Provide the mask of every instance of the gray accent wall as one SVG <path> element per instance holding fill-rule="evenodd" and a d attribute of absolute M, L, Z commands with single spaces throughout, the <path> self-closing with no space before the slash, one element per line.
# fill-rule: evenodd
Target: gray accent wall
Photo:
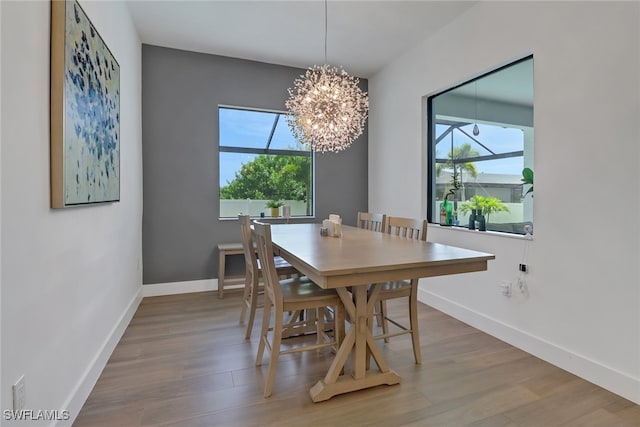
<path fill-rule="evenodd" d="M 142 55 L 143 228 L 143 284 L 150 284 L 216 278 L 218 269 L 217 243 L 239 241 L 239 229 L 235 220 L 219 220 L 218 105 L 225 105 L 284 111 L 289 88 L 304 69 L 283 66 L 154 46 L 142 44 Z M 319 222 L 331 213 L 341 214 L 346 224 L 354 225 L 357 210 L 367 210 L 368 136 L 366 131 L 347 151 L 336 154 L 316 154 L 315 218 L 303 221 Z M 361 88 L 367 91 L 367 80 L 361 80 Z"/>

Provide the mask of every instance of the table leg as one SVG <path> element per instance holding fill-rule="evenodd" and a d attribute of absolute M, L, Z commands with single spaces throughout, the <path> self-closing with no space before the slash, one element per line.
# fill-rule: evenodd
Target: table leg
<path fill-rule="evenodd" d="M 348 392 L 384 384 L 391 385 L 400 383 L 400 376 L 389 369 L 377 345 L 367 323 L 374 320 L 367 314 L 371 308 L 367 296 L 367 285 L 353 286 L 355 304 L 348 292 L 342 288 L 337 289 L 345 307 L 346 311 L 352 320 L 352 325 L 338 351 L 324 379 L 319 381 L 310 390 L 311 399 L 315 402 L 324 401 L 336 395 Z M 344 374 L 340 376 L 348 357 L 353 352 L 352 365 L 352 375 Z M 367 370 L 367 356 L 372 355 L 378 367 L 377 371 Z M 374 298 L 378 290 L 374 288 L 371 294 Z"/>

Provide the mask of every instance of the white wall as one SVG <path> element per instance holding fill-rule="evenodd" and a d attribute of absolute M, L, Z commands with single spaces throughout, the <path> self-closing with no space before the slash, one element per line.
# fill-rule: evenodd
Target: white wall
<path fill-rule="evenodd" d="M 638 169 L 640 132 L 640 4 L 636 2 L 481 2 L 417 47 L 399 57 L 368 81 L 371 106 L 369 125 L 369 210 L 404 216 L 426 216 L 426 186 L 420 184 L 425 161 L 422 157 L 421 98 L 528 54 L 534 53 L 535 201 L 534 212 L 535 240 L 530 242 L 528 262 L 531 270 L 527 277 L 530 294 L 528 298 L 517 295 L 510 299 L 499 294 L 498 283 L 515 277 L 525 249 L 526 240 L 430 226 L 428 239 L 497 254 L 488 272 L 426 280 L 421 287 L 421 299 L 511 343 L 640 404 L 640 235 L 638 221 L 618 223 L 618 210 L 638 212 L 640 198 Z M 610 215 L 604 218 L 595 215 L 594 200 L 602 195 L 612 202 Z M 573 205 L 582 215 L 564 215 L 563 205 Z"/>
<path fill-rule="evenodd" d="M 141 272 L 142 168 L 141 151 L 141 45 L 125 4 L 121 2 L 80 2 L 121 66 L 121 201 L 117 203 L 54 211 L 49 208 L 49 57 L 50 1 L 22 2 L 1 1 L 2 26 L 2 70 L 1 245 L 1 305 L 1 409 L 12 409 L 11 386 L 23 373 L 26 379 L 27 410 L 69 410 L 71 417 L 75 417 L 140 300 L 142 279 Z M 27 422 L 9 422 L 3 425 L 32 425 Z"/>

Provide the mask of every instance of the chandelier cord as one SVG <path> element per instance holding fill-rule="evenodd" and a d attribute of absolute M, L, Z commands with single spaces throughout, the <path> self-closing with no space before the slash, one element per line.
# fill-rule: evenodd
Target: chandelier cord
<path fill-rule="evenodd" d="M 475 136 L 479 136 L 480 132 L 478 125 L 477 104 L 477 79 L 474 84 L 475 92 L 474 106 L 475 108 L 475 118 L 472 133 Z"/>
<path fill-rule="evenodd" d="M 325 25 L 324 44 L 324 63 L 327 64 L 327 35 L 328 29 L 327 31 L 328 26 L 327 21 L 328 23 L 327 12 L 327 0 L 325 0 L 324 4 L 325 8 Z"/>
<path fill-rule="evenodd" d="M 477 81 L 476 79 L 475 86 L 475 117 L 476 125 L 478 120 L 477 109 Z"/>
<path fill-rule="evenodd" d="M 341 68 L 328 66 L 328 0 L 324 0 L 325 21 L 324 26 L 324 55 L 325 63 L 322 67 L 315 65 L 294 81 L 294 86 L 288 89 L 289 99 L 284 102 L 289 113 L 287 117 L 288 124 L 295 139 L 301 143 L 306 144 L 315 152 L 339 152 L 347 148 L 363 133 L 368 115 L 368 95 L 358 87 L 359 78 L 349 75 Z"/>

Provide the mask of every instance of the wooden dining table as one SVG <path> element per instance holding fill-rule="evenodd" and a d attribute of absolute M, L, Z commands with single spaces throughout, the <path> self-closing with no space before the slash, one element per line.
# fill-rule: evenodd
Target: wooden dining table
<path fill-rule="evenodd" d="M 314 402 L 324 401 L 336 395 L 385 384 L 392 385 L 400 382 L 400 376 L 390 369 L 374 339 L 369 324 L 373 319 L 373 306 L 382 282 L 473 272 L 486 270 L 488 260 L 495 259 L 494 255 L 436 243 L 420 241 L 343 225 L 341 237 L 321 236 L 320 231 L 321 224 L 279 224 L 270 226 L 274 249 L 294 267 L 312 280 L 320 287 L 337 290 L 346 309 L 351 325 L 326 375 L 311 388 L 310 395 Z M 351 354 L 351 373 L 344 367 Z M 371 369 L 369 362 L 372 355 L 378 369 Z"/>

